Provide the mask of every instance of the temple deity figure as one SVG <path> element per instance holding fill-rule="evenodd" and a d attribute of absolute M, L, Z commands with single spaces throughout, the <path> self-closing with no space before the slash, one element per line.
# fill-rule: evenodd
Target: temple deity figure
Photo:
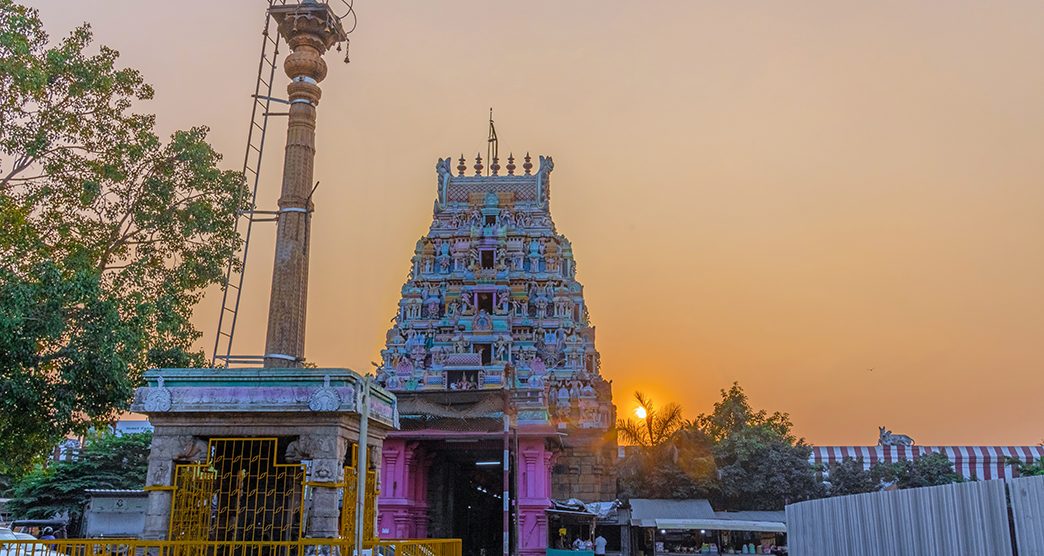
<path fill-rule="evenodd" d="M 536 318 L 541 319 L 546 318 L 547 307 L 548 303 L 544 297 L 538 297 L 535 303 L 536 307 Z"/>
<path fill-rule="evenodd" d="M 426 318 L 431 319 L 436 319 L 440 317 L 441 301 L 437 298 L 434 297 L 429 299 L 427 306 L 427 314 Z"/>
<path fill-rule="evenodd" d="M 535 238 L 530 241 L 529 246 L 529 257 L 538 257 L 541 253 L 542 248 L 541 243 Z"/>
<path fill-rule="evenodd" d="M 508 314 L 510 307 L 510 290 L 506 287 L 500 287 L 497 292 L 497 304 L 495 310 L 495 314 L 500 315 L 504 315 Z"/>
<path fill-rule="evenodd" d="M 453 343 L 454 353 L 466 353 L 469 347 L 468 343 L 462 332 L 458 331 L 453 339 Z"/>
<path fill-rule="evenodd" d="M 469 291 L 462 291 L 460 299 L 461 303 L 461 314 L 465 315 L 469 315 L 473 314 L 475 307 L 473 293 Z"/>
<path fill-rule="evenodd" d="M 481 309 L 475 319 L 474 324 L 475 329 L 480 330 L 488 330 L 492 329 L 492 321 L 490 316 L 485 309 Z"/>
<path fill-rule="evenodd" d="M 509 353 L 509 342 L 505 336 L 499 336 L 495 344 L 494 355 L 495 359 L 501 361 L 506 361 Z"/>
<path fill-rule="evenodd" d="M 509 209 L 505 208 L 506 209 L 502 209 L 499 216 L 501 224 L 507 227 L 514 227 L 515 223 L 514 213 Z"/>

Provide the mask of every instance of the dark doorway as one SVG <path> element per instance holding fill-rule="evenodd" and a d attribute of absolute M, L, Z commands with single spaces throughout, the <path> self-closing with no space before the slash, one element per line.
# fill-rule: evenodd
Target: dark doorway
<path fill-rule="evenodd" d="M 499 556 L 502 552 L 503 528 L 503 507 L 502 502 L 503 480 L 501 462 L 502 452 L 482 442 L 465 443 L 445 443 L 437 451 L 437 457 L 430 470 L 429 487 L 429 537 L 461 538 L 463 542 L 463 556 Z"/>
<path fill-rule="evenodd" d="M 489 314 L 493 314 L 493 294 L 489 292 L 482 292 L 478 294 L 478 308 L 481 310 L 485 310 Z"/>
<path fill-rule="evenodd" d="M 490 344 L 476 343 L 473 344 L 475 352 L 480 353 L 481 355 L 481 361 L 482 365 L 488 365 L 492 364 L 492 356 L 493 346 Z"/>
<path fill-rule="evenodd" d="M 494 250 L 480 250 L 481 266 L 484 269 L 490 269 L 494 268 Z"/>

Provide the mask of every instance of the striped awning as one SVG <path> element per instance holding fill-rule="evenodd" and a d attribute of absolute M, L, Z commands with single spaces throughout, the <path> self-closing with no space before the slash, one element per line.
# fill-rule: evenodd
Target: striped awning
<path fill-rule="evenodd" d="M 846 459 L 862 459 L 866 469 L 879 462 L 892 463 L 911 460 L 930 453 L 943 453 L 954 465 L 955 472 L 967 479 L 976 479 L 983 480 L 1013 478 L 1018 476 L 1016 468 L 1009 464 L 1009 458 L 1016 458 L 1026 463 L 1030 463 L 1044 458 L 1044 446 L 878 446 L 815 446 L 810 457 L 810 463 L 827 465 L 840 462 Z"/>

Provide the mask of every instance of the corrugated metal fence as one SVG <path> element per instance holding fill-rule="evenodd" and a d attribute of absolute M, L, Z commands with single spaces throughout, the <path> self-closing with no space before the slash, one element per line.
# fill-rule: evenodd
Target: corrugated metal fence
<path fill-rule="evenodd" d="M 1044 476 L 1036 476 L 1012 480 L 1008 482 L 1014 524 L 1015 536 L 1020 556 L 1044 556 Z"/>
<path fill-rule="evenodd" d="M 787 506 L 788 549 L 793 556 L 877 556 L 883 554 L 902 554 L 906 556 L 936 556 L 942 554 L 988 556 L 1012 556 L 1012 525 L 1009 521 L 1007 488 L 1011 490 L 1012 514 L 1019 556 L 1044 556 L 1044 477 L 1030 477 L 1021 479 L 982 481 L 896 491 L 881 492 L 808 501 Z"/>

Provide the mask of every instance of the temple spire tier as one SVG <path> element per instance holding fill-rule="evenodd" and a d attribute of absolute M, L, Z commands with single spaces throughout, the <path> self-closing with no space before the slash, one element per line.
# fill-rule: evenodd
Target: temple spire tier
<path fill-rule="evenodd" d="M 536 171 L 527 152 L 521 175 L 515 173 L 514 157 L 510 155 L 506 174 L 501 174 L 498 160 L 491 161 L 496 171 L 482 176 L 483 159 L 476 155 L 473 175 L 464 175 L 464 157 L 460 158 L 454 175 L 451 156 L 436 163 L 438 193 L 429 233 L 418 240 L 408 276 L 382 356 L 378 380 L 392 391 L 446 391 L 511 389 L 529 393 L 528 401 L 516 407 L 519 420 L 604 430 L 611 428 L 614 421 L 609 385 L 601 376 L 599 355 L 582 285 L 576 280 L 576 265 L 570 240 L 557 232 L 549 210 L 550 175 L 555 165 L 551 157 L 540 156 Z"/>

